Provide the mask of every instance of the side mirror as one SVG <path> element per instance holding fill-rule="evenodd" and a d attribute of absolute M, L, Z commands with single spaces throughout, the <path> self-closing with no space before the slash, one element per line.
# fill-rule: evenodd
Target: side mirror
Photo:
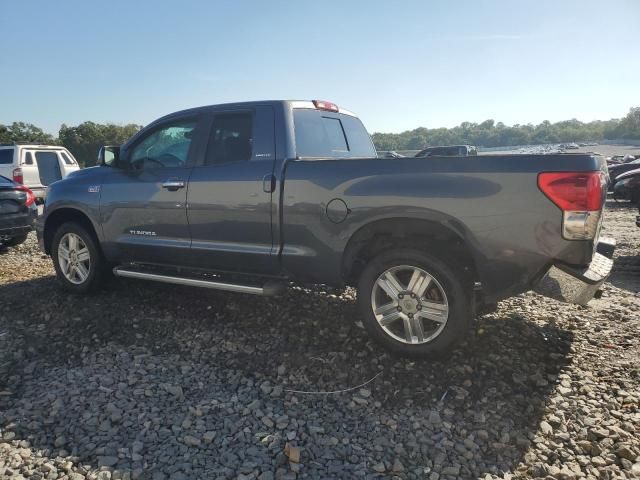
<path fill-rule="evenodd" d="M 100 148 L 98 155 L 98 165 L 104 166 L 115 167 L 118 162 L 120 150 L 120 146 L 104 146 Z"/>

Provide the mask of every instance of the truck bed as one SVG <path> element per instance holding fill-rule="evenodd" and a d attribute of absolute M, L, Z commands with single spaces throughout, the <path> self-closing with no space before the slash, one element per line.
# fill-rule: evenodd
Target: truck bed
<path fill-rule="evenodd" d="M 298 160 L 286 162 L 280 223 L 282 266 L 297 278 L 325 282 L 339 273 L 348 241 L 358 230 L 372 223 L 400 217 L 416 222 L 432 222 L 456 231 L 472 252 L 480 281 L 488 298 L 503 298 L 529 289 L 535 278 L 552 263 L 559 262 L 571 265 L 587 265 L 591 260 L 595 243 L 591 240 L 579 241 L 562 239 L 562 212 L 537 187 L 538 174 L 545 171 L 595 171 L 607 168 L 603 158 L 582 154 L 559 154 L 555 155 L 485 155 L 477 157 L 444 157 L 381 159 Z M 337 223 L 329 218 L 332 209 L 345 210 L 344 219 Z M 340 199 L 345 205 L 336 204 L 331 199 Z"/>

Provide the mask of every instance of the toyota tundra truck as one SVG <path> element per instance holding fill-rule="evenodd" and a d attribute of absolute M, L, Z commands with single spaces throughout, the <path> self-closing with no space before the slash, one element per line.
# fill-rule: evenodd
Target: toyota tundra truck
<path fill-rule="evenodd" d="M 528 155 L 482 155 L 471 161 L 464 157 L 379 158 L 366 128 L 354 114 L 327 101 L 262 101 L 201 107 L 173 113 L 151 123 L 122 146 L 103 146 L 96 167 L 80 170 L 51 185 L 37 228 L 41 248 L 52 257 L 59 283 L 70 292 L 84 293 L 99 287 L 107 275 L 263 295 L 277 295 L 292 283 L 358 287 L 357 300 L 368 335 L 392 352 L 413 357 L 445 356 L 464 336 L 475 315 L 494 306 L 497 301 L 532 289 L 561 301 L 585 304 L 597 293 L 610 272 L 615 241 L 599 237 L 607 180 L 607 166 L 602 158 L 584 154 Z"/>

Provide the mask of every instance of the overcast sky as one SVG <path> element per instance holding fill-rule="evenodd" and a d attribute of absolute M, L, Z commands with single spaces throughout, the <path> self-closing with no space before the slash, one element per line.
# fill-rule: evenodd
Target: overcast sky
<path fill-rule="evenodd" d="M 56 135 L 61 122 L 72 126 L 84 121 L 146 124 L 163 114 L 192 106 L 257 99 L 327 99 L 358 113 L 370 131 L 397 132 L 418 127 L 451 127 L 463 121 L 478 122 L 490 118 L 509 124 L 576 118 L 586 121 L 624 116 L 631 106 L 640 106 L 640 0 L 481 1 L 331 1 L 119 1 L 98 2 L 61 0 L 54 2 L 25 0 L 2 2 L 0 18 L 0 122 L 29 121 Z"/>

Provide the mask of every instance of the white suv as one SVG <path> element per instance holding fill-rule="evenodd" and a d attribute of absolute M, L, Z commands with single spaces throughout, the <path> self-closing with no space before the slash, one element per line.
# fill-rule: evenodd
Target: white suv
<path fill-rule="evenodd" d="M 63 178 L 71 172 L 79 169 L 78 163 L 70 152 L 65 147 L 57 146 L 15 143 L 9 145 L 0 143 L 0 175 L 10 178 L 32 190 L 39 204 L 45 199 L 48 185 Z"/>

